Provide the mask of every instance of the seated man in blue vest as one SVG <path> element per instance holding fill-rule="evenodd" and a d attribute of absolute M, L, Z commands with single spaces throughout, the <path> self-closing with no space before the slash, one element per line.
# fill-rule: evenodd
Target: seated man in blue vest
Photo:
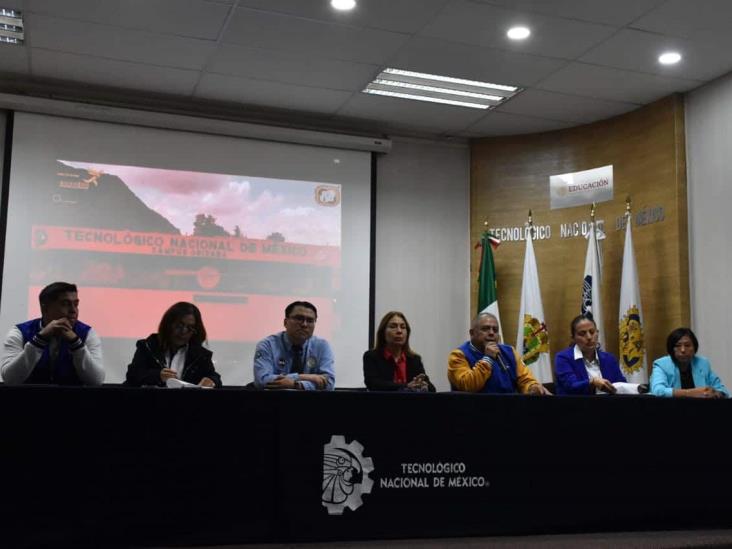
<path fill-rule="evenodd" d="M 472 320 L 470 331 L 470 340 L 451 352 L 448 359 L 448 378 L 454 390 L 478 393 L 516 393 L 540 395 L 550 394 L 533 376 L 516 351 L 512 347 L 498 343 L 499 335 L 499 326 L 496 317 L 489 313 L 481 313 Z"/>
<path fill-rule="evenodd" d="M 54 282 L 40 291 L 39 298 L 42 317 L 27 321 L 13 327 L 6 336 L 0 370 L 4 383 L 9 384 L 101 385 L 105 376 L 102 362 L 101 339 L 90 326 L 78 321 L 79 303 L 77 288 L 74 284 Z"/>
<path fill-rule="evenodd" d="M 335 381 L 334 360 L 333 353 L 327 341 L 313 335 L 318 313 L 314 305 L 305 301 L 295 301 L 285 308 L 284 331 L 269 336 L 259 342 L 256 347 L 253 367 L 254 371 L 254 384 L 259 389 L 280 390 L 284 389 L 299 390 L 333 390 Z"/>

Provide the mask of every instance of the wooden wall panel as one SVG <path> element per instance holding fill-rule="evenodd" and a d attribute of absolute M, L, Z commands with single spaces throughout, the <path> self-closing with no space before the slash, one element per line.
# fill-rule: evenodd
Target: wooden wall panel
<path fill-rule="evenodd" d="M 617 118 L 565 130 L 538 134 L 480 139 L 471 143 L 471 246 L 478 242 L 486 221 L 489 227 L 524 226 L 529 208 L 533 210 L 535 225 L 550 225 L 551 239 L 534 241 L 547 326 L 549 330 L 552 356 L 569 344 L 569 323 L 580 311 L 581 286 L 587 242 L 583 237 L 560 238 L 560 224 L 589 220 L 589 206 L 550 210 L 549 176 L 584 170 L 612 164 L 614 168 L 614 199 L 598 204 L 597 219 L 604 220 L 607 238 L 603 242 L 603 304 L 607 350 L 618 356 L 618 315 L 621 268 L 625 231 L 616 229 L 616 219 L 624 214 L 626 196 L 631 195 L 634 215 L 648 208 L 663 207 L 664 221 L 632 227 L 643 309 L 648 366 L 665 352 L 665 338 L 672 329 L 689 323 L 688 243 L 683 98 L 672 96 Z M 521 241 L 504 241 L 495 254 L 499 304 L 505 341 L 515 345 L 525 243 Z M 471 309 L 475 313 L 480 250 L 473 250 L 471 258 Z"/>

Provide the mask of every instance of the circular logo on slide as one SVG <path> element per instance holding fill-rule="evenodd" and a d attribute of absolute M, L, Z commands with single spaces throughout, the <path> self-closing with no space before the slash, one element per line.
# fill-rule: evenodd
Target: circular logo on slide
<path fill-rule="evenodd" d="M 346 444 L 344 435 L 333 435 L 329 443 L 325 444 L 323 450 L 323 466 L 322 505 L 327 508 L 330 515 L 342 515 L 346 506 L 353 512 L 363 504 L 362 495 L 371 493 L 373 481 L 368 475 L 374 470 L 373 459 L 363 456 L 364 447 L 356 440 Z"/>
<path fill-rule="evenodd" d="M 217 269 L 210 267 L 203 267 L 197 271 L 196 275 L 197 281 L 200 287 L 206 289 L 212 289 L 218 286 L 221 279 L 221 274 Z"/>
<path fill-rule="evenodd" d="M 322 206 L 327 206 L 331 207 L 336 206 L 341 202 L 340 187 L 329 185 L 319 185 L 315 190 L 315 199 L 318 204 Z"/>

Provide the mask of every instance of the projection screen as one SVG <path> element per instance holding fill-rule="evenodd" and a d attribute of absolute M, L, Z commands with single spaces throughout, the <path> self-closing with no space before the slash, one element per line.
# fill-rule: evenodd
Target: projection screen
<path fill-rule="evenodd" d="M 226 386 L 251 382 L 253 349 L 258 339 L 282 330 L 285 306 L 293 300 L 310 300 L 319 309 L 315 334 L 330 340 L 336 357 L 337 387 L 362 387 L 361 353 L 368 347 L 371 153 L 157 129 L 16 112 L 14 122 L 0 323 L 4 331 L 17 323 L 40 315 L 37 296 L 43 286 L 58 279 L 79 285 L 80 320 L 92 325 L 102 337 L 107 383 L 120 383 L 134 351 L 134 342 L 154 332 L 165 309 L 177 301 L 193 301 L 201 310 L 216 364 Z"/>

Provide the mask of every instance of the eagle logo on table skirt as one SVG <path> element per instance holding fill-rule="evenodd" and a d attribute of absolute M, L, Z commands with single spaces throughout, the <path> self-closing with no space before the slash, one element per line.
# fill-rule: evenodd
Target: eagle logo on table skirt
<path fill-rule="evenodd" d="M 323 468 L 322 503 L 330 515 L 341 515 L 347 506 L 353 512 L 363 504 L 362 495 L 371 493 L 373 481 L 368 475 L 374 470 L 373 459 L 363 456 L 364 447 L 356 440 L 346 444 L 344 435 L 333 435 L 329 443 L 325 444 L 323 450 Z"/>
<path fill-rule="evenodd" d="M 639 371 L 643 365 L 643 359 L 645 351 L 644 346 L 644 336 L 638 307 L 633 304 L 626 312 L 621 319 L 619 328 L 620 336 L 620 364 L 625 373 L 631 374 Z"/>

